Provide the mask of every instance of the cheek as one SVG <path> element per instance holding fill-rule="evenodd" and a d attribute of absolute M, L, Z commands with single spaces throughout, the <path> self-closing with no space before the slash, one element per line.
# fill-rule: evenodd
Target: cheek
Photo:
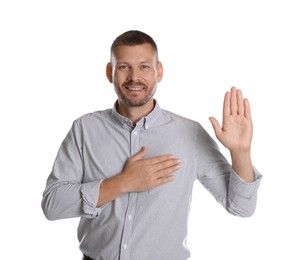
<path fill-rule="evenodd" d="M 143 75 L 143 78 L 148 82 L 154 83 L 158 81 L 157 74 L 157 72 L 156 74 L 153 70 L 153 72 L 149 72 Z"/>
<path fill-rule="evenodd" d="M 126 79 L 126 76 L 122 73 L 118 73 L 116 74 L 115 74 L 114 78 L 114 82 L 115 84 L 120 86 Z"/>

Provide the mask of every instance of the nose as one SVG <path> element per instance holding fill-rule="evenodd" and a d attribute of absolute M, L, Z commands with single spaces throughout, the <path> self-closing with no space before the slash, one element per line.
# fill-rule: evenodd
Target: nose
<path fill-rule="evenodd" d="M 139 81 L 140 77 L 140 73 L 138 69 L 136 68 L 131 68 L 130 71 L 129 76 L 129 80 L 131 80 L 135 82 Z"/>

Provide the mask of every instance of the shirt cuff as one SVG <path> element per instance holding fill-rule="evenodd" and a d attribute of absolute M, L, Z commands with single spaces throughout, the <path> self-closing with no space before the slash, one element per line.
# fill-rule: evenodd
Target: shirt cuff
<path fill-rule="evenodd" d="M 98 208 L 96 207 L 98 200 L 99 196 L 100 186 L 103 180 L 99 180 L 95 181 L 82 184 L 81 192 L 82 196 L 83 204 L 83 211 L 86 216 L 90 218 L 92 218 L 96 217 L 100 214 L 104 207 L 104 206 Z"/>
<path fill-rule="evenodd" d="M 261 181 L 262 176 L 258 170 L 253 166 L 253 170 L 255 179 L 253 182 L 249 183 L 245 182 L 233 169 L 231 170 L 229 187 L 231 188 L 231 189 L 235 194 L 248 199 L 251 199 L 253 195 L 257 190 Z"/>

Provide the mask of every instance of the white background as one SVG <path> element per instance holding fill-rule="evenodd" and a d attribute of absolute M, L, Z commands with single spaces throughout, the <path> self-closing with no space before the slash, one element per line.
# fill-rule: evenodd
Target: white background
<path fill-rule="evenodd" d="M 51 221 L 46 220 L 40 207 L 41 197 L 59 146 L 69 129 L 74 119 L 86 113 L 111 107 L 116 99 L 112 86 L 106 79 L 104 71 L 109 58 L 109 48 L 114 38 L 126 30 L 137 29 L 145 31 L 156 40 L 165 71 L 164 79 L 160 84 L 156 95 L 161 107 L 198 121 L 214 136 L 208 117 L 212 115 L 221 119 L 222 105 L 224 93 L 233 85 L 241 88 L 251 104 L 254 124 L 254 135 L 252 151 L 253 163 L 265 175 L 259 191 L 257 211 L 253 217 L 245 219 L 231 216 L 197 183 L 194 189 L 193 202 L 190 215 L 188 245 L 192 254 L 191 260 L 248 259 L 306 259 L 305 244 L 306 229 L 305 224 L 305 133 L 306 41 L 306 8 L 302 1 L 291 0 L 285 1 L 194 1 L 132 1 L 81 1 L 55 0 L 51 1 L 33 0 L 23 1 L 5 0 L 0 2 L 0 40 L 1 186 L 0 190 L 1 208 L 1 255 L 7 254 L 12 259 L 81 259 L 76 233 L 78 219 Z"/>

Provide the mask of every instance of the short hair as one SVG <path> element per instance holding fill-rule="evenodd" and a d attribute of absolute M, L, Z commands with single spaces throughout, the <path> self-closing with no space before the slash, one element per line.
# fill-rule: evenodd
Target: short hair
<path fill-rule="evenodd" d="M 117 37 L 114 41 L 111 46 L 111 55 L 118 46 L 125 46 L 123 45 L 130 46 L 141 45 L 147 43 L 151 45 L 156 52 L 157 59 L 158 61 L 158 50 L 156 42 L 154 41 L 152 37 L 145 33 L 137 30 L 131 30 L 125 32 Z"/>

